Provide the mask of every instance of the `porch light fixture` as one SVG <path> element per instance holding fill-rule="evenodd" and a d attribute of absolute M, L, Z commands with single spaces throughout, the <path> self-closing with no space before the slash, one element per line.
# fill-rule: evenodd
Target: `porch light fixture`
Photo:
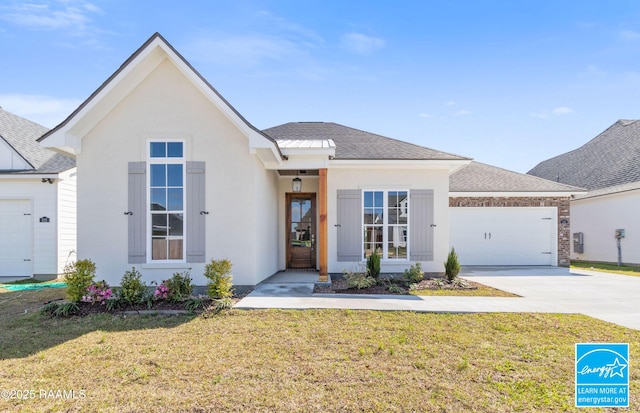
<path fill-rule="evenodd" d="M 294 193 L 298 193 L 301 192 L 302 180 L 298 177 L 297 177 L 292 180 L 292 190 Z"/>

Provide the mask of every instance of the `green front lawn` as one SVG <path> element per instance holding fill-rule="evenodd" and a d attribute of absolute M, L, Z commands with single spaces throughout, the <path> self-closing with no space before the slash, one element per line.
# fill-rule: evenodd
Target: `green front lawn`
<path fill-rule="evenodd" d="M 640 276 L 640 267 L 630 266 L 623 265 L 619 266 L 615 264 L 607 264 L 584 261 L 571 261 L 571 268 L 583 269 L 602 272 L 606 272 L 627 275 L 636 276 Z"/>
<path fill-rule="evenodd" d="M 0 389 L 34 390 L 36 397 L 26 400 L 0 400 L 0 411 L 254 411 L 431 411 L 435 412 L 504 411 L 580 411 L 574 407 L 574 343 L 579 342 L 630 342 L 631 359 L 640 360 L 640 332 L 578 315 L 506 314 L 442 314 L 337 310 L 231 310 L 210 318 L 195 316 L 114 316 L 106 314 L 66 319 L 44 317 L 34 313 L 20 314 L 22 308 L 34 309 L 41 300 L 55 298 L 58 291 L 47 290 L 33 294 L 26 304 L 16 305 L 18 292 L 0 293 L 0 311 L 3 325 L 0 337 Z M 640 409 L 640 369 L 631 369 L 631 412 Z M 57 391 L 75 390 L 75 399 L 49 398 Z"/>

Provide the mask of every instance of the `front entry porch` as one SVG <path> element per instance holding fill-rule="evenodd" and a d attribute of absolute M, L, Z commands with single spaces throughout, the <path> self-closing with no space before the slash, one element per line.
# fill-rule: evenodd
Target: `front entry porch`
<path fill-rule="evenodd" d="M 327 168 L 320 168 L 315 170 L 279 170 L 280 180 L 280 224 L 283 231 L 281 235 L 281 269 L 286 269 L 289 277 L 293 274 L 302 274 L 305 279 L 311 274 L 317 276 L 312 282 L 328 282 L 328 257 L 327 188 Z M 318 270 L 318 272 L 307 272 L 297 273 L 296 270 Z M 292 180 L 296 185 L 292 186 Z"/>

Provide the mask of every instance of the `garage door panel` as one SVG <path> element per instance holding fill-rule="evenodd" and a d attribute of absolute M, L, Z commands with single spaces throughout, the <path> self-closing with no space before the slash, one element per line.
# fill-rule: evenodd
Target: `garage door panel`
<path fill-rule="evenodd" d="M 32 227 L 31 204 L 30 200 L 0 200 L 0 276 L 32 276 Z"/>
<path fill-rule="evenodd" d="M 556 208 L 540 207 L 542 208 L 451 208 L 450 212 L 451 228 L 451 245 L 456 248 L 461 264 L 466 265 L 555 265 L 553 251 L 555 247 L 557 230 L 555 224 Z"/>

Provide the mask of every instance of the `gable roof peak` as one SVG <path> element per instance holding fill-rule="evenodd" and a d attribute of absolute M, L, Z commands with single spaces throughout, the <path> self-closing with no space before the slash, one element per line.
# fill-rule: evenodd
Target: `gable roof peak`
<path fill-rule="evenodd" d="M 38 140 L 40 142 L 56 134 L 69 131 L 84 117 L 97 106 L 102 99 L 109 95 L 114 88 L 120 87 L 124 78 L 136 67 L 143 66 L 147 59 L 154 59 L 148 57 L 158 48 L 162 49 L 168 59 L 208 97 L 252 142 L 261 148 L 266 147 L 272 150 L 277 158 L 285 159 L 275 141 L 251 124 L 160 34 L 156 31 L 151 37 L 120 65 L 118 69 L 104 82 L 62 122 L 51 130 L 43 134 Z M 58 136 L 51 145 L 65 151 L 73 153 L 79 153 L 81 149 L 80 141 L 83 135 L 89 128 L 84 128 L 76 140 L 62 136 Z M 145 70 L 152 70 L 156 67 L 152 62 Z M 98 111 L 106 112 L 110 108 L 104 107 Z"/>

